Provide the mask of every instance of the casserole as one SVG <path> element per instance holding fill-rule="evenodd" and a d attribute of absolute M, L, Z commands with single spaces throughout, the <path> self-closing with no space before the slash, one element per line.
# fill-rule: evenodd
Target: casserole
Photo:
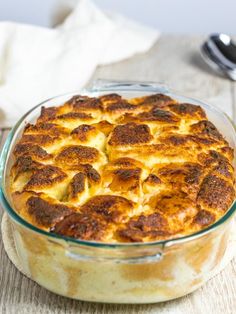
<path fill-rule="evenodd" d="M 231 231 L 232 217 L 236 207 L 232 205 L 225 215 L 211 226 L 194 234 L 175 239 L 144 243 L 104 243 L 83 241 L 48 233 L 31 225 L 24 220 L 14 211 L 8 189 L 9 170 L 12 164 L 12 150 L 15 144 L 20 137 L 26 123 L 33 122 L 39 114 L 41 105 L 47 107 L 60 105 L 76 93 L 72 93 L 51 99 L 35 107 L 22 118 L 10 134 L 3 149 L 1 158 L 2 178 L 2 191 L 1 196 L 3 205 L 11 218 L 13 234 L 18 254 L 24 268 L 36 282 L 52 291 L 62 295 L 77 299 L 100 302 L 133 303 L 144 303 L 164 301 L 184 295 L 194 290 L 207 280 L 217 268 L 223 258 L 227 245 L 227 241 Z M 157 93 L 162 93 L 179 101 L 200 104 L 206 112 L 208 117 L 217 127 L 226 138 L 231 147 L 235 148 L 235 131 L 229 119 L 220 111 L 210 106 L 194 100 L 171 93 L 163 86 L 155 84 L 122 82 L 124 83 L 107 83 L 83 92 L 82 95 L 95 96 L 116 92 L 127 98 L 135 97 Z"/>

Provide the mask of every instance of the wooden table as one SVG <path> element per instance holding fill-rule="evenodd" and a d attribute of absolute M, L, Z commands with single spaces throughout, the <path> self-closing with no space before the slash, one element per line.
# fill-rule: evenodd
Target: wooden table
<path fill-rule="evenodd" d="M 223 272 L 211 280 L 195 293 L 177 300 L 164 303 L 148 305 L 114 305 L 83 302 L 67 299 L 49 292 L 24 276 L 13 266 L 7 257 L 0 239 L 0 313 L 27 314 L 35 313 L 39 314 L 54 313 L 128 313 L 169 313 L 178 314 L 182 313 L 191 314 L 211 313 L 218 314 L 222 313 L 227 314 L 236 313 L 236 257 Z M 163 36 L 147 54 L 136 56 L 128 60 L 115 64 L 98 68 L 91 81 L 98 78 L 140 80 L 163 82 L 183 94 L 198 98 L 220 107 L 236 120 L 236 84 L 228 80 L 215 75 L 203 62 L 199 54 L 199 47 L 203 37 L 171 36 Z M 9 130 L 1 130 L 1 146 Z"/>

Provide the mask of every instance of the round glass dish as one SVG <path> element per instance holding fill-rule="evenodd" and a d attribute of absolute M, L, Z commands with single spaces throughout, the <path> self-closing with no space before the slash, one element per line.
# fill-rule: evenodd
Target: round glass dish
<path fill-rule="evenodd" d="M 2 205 L 9 217 L 12 225 L 12 231 L 18 255 L 24 270 L 38 283 L 49 290 L 67 297 L 88 301 L 118 303 L 153 303 L 173 299 L 189 293 L 195 290 L 211 277 L 219 269 L 227 247 L 229 238 L 232 231 L 232 218 L 236 208 L 235 202 L 222 218 L 207 228 L 194 234 L 175 239 L 145 243 L 122 243 L 112 244 L 78 240 L 57 235 L 41 230 L 30 224 L 20 217 L 13 209 L 8 191 L 8 176 L 13 162 L 12 151 L 24 128 L 27 123 L 33 123 L 40 113 L 42 105 L 47 107 L 60 105 L 76 94 L 95 96 L 116 92 L 127 98 L 141 96 L 156 93 L 163 93 L 181 102 L 187 102 L 200 105 L 206 112 L 209 120 L 213 122 L 235 150 L 236 144 L 236 133 L 233 125 L 229 118 L 219 109 L 196 100 L 188 98 L 172 93 L 164 85 L 142 82 L 108 82 L 100 81 L 91 89 L 67 94 L 50 99 L 36 106 L 23 116 L 10 133 L 3 148 L 0 161 L 1 183 L 0 197 Z"/>

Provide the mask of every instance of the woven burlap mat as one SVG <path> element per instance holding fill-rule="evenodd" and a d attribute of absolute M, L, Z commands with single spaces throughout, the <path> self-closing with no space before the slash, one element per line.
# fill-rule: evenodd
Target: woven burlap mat
<path fill-rule="evenodd" d="M 8 256 L 11 261 L 16 267 L 17 269 L 29 278 L 30 278 L 30 274 L 26 273 L 22 266 L 18 256 L 14 241 L 12 234 L 12 227 L 9 219 L 6 213 L 4 213 L 2 221 L 2 237 L 5 250 Z M 221 264 L 212 275 L 211 277 L 215 276 L 217 274 L 224 269 L 227 265 L 236 255 L 236 218 L 232 226 L 232 232 L 229 241 L 228 246 Z"/>

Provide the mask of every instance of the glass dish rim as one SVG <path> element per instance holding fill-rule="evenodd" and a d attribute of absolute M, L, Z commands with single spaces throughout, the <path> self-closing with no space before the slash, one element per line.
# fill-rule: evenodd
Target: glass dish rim
<path fill-rule="evenodd" d="M 109 249 L 110 248 L 131 248 L 129 247 L 139 248 L 151 246 L 160 246 L 164 247 L 171 246 L 175 244 L 179 244 L 196 239 L 217 229 L 225 222 L 231 218 L 236 211 L 236 198 L 232 203 L 226 213 L 218 220 L 213 224 L 197 232 L 176 238 L 172 238 L 164 240 L 148 242 L 135 242 L 120 243 L 122 242 L 113 243 L 93 241 L 87 241 L 59 235 L 43 230 L 26 221 L 12 208 L 7 199 L 7 194 L 5 191 L 4 176 L 5 164 L 11 144 L 15 134 L 24 120 L 36 109 L 50 101 L 62 97 L 79 94 L 88 94 L 100 92 L 112 92 L 112 89 L 103 89 L 101 85 L 99 88 L 85 89 L 82 90 L 64 93 L 56 96 L 51 97 L 41 102 L 33 107 L 22 116 L 10 131 L 3 146 L 0 157 L 0 200 L 3 207 L 9 216 L 18 223 L 24 227 L 40 235 L 48 237 L 53 240 L 54 239 L 88 247 L 93 247 Z M 216 107 L 197 99 L 185 96 L 166 89 L 159 91 L 155 89 L 138 89 L 126 88 L 122 89 L 122 87 L 127 85 L 119 85 L 119 88 L 115 91 L 130 91 L 157 92 L 178 97 L 182 97 L 193 101 L 203 105 L 211 110 L 217 111 L 217 112 L 225 117 L 234 129 L 236 140 L 236 128 L 232 120 L 227 114 L 217 107 Z M 137 82 L 143 84 L 144 87 L 148 86 L 150 82 Z"/>

